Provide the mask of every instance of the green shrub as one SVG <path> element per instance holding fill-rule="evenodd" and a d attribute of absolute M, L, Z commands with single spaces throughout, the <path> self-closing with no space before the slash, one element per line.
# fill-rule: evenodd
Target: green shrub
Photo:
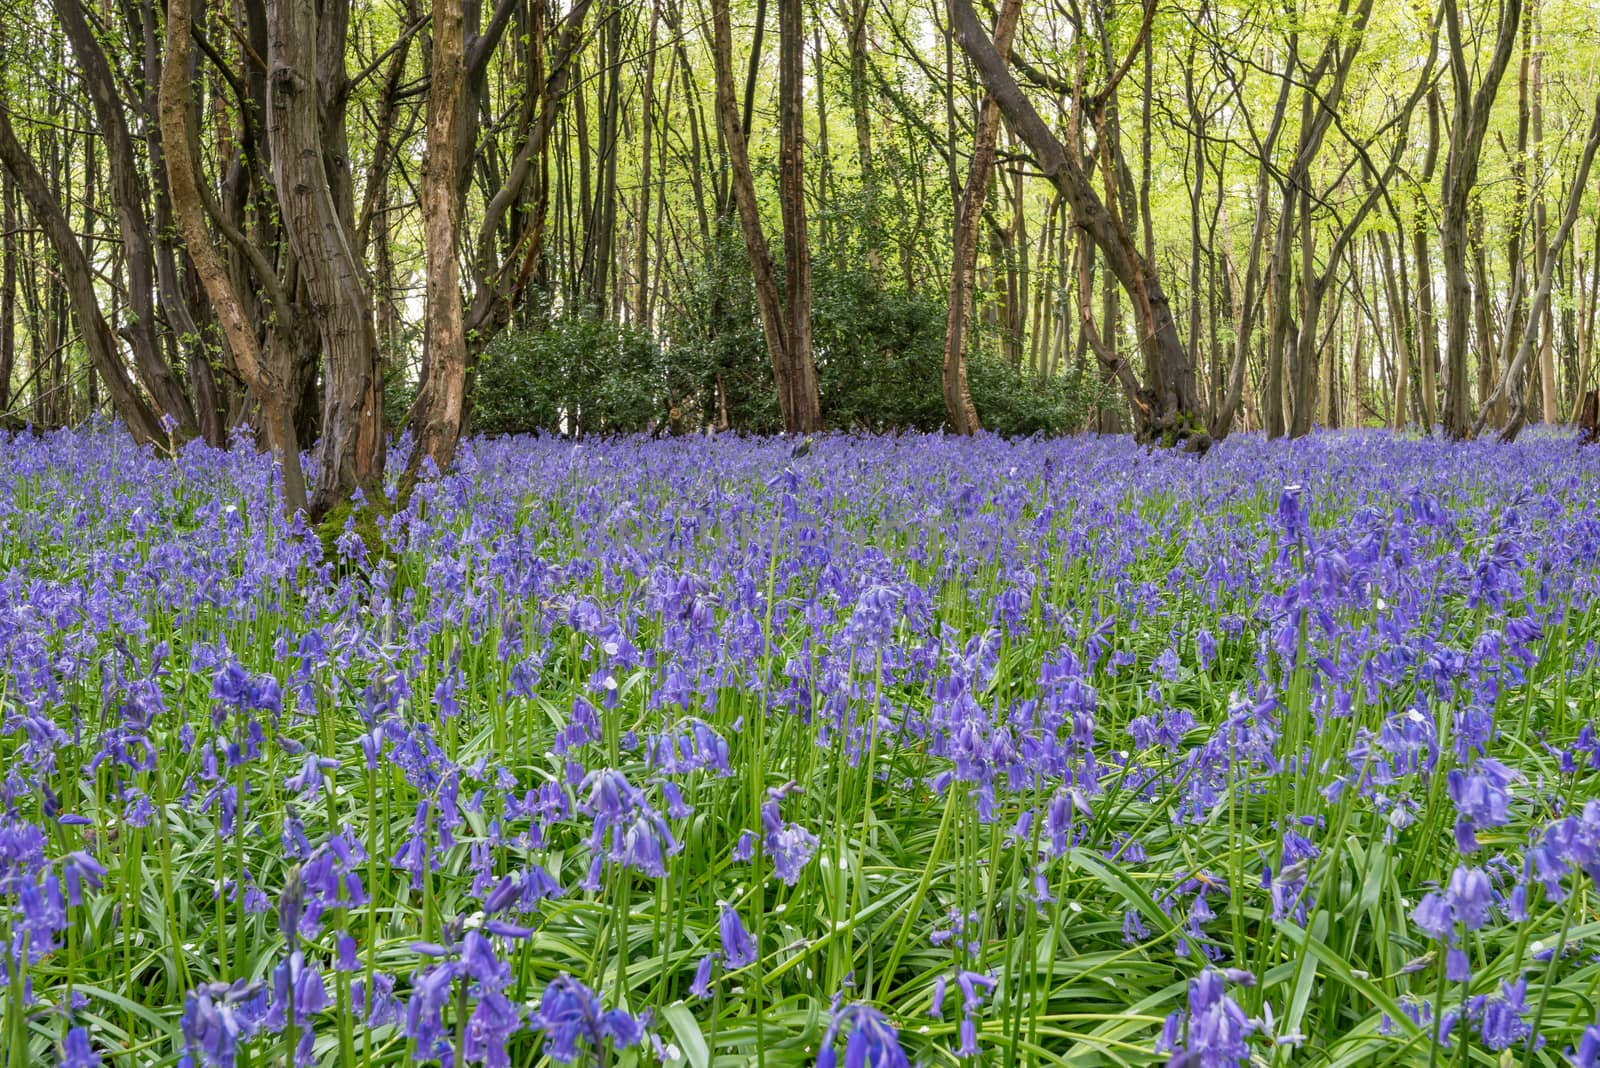
<path fill-rule="evenodd" d="M 871 430 L 936 429 L 946 425 L 941 380 L 947 304 L 943 298 L 882 284 L 863 268 L 818 259 L 813 266 L 813 341 L 823 418 L 830 428 Z M 705 269 L 694 279 L 688 309 L 668 324 L 666 356 L 679 404 L 693 412 L 696 422 L 718 422 L 723 397 L 731 427 L 767 433 L 781 428 L 770 367 L 742 242 L 735 233 L 718 244 Z M 1086 400 L 1066 377 L 1043 382 L 1010 366 L 999 356 L 994 338 L 980 329 L 974 337 L 969 357 L 969 386 L 984 427 L 1004 435 L 1066 432 L 1081 424 Z"/>
<path fill-rule="evenodd" d="M 490 434 L 553 430 L 571 433 L 619 433 L 644 429 L 665 418 L 668 410 L 661 350 L 649 333 L 632 325 L 602 318 L 585 309 L 554 316 L 541 328 L 504 333 L 492 342 L 477 363 L 473 395 L 472 430 Z"/>
<path fill-rule="evenodd" d="M 686 297 L 665 325 L 663 347 L 671 393 L 688 426 L 723 425 L 750 432 L 771 433 L 783 428 L 748 261 L 737 229 L 729 228 L 713 244 L 705 264 L 688 279 Z"/>
<path fill-rule="evenodd" d="M 717 243 L 702 270 L 689 282 L 689 297 L 665 325 L 661 344 L 641 329 L 581 311 L 548 318 L 537 328 L 506 333 L 489 346 L 476 371 L 472 429 L 487 434 L 557 429 L 569 433 L 625 433 L 658 428 L 693 429 L 710 424 L 764 434 L 782 429 L 770 364 L 743 246 L 735 232 Z M 902 429 L 936 430 L 946 424 L 941 382 L 946 306 L 943 298 L 882 284 L 866 270 L 819 260 L 813 267 L 813 343 L 824 422 L 833 429 L 881 432 Z M 1003 361 L 994 338 L 979 327 L 972 340 L 968 382 L 984 428 L 1006 436 L 1066 432 L 1080 424 L 1087 400 L 1065 376 L 1043 382 Z"/>
<path fill-rule="evenodd" d="M 1072 380 L 1064 376 L 1042 379 L 1014 367 L 989 348 L 969 356 L 969 388 L 982 425 L 988 431 L 1005 436 L 1054 435 L 1070 432 L 1082 426 L 1090 400 Z"/>

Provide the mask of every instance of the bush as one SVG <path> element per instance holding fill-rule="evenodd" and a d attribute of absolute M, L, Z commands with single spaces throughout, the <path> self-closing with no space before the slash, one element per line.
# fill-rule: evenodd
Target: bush
<path fill-rule="evenodd" d="M 883 431 L 902 429 L 936 430 L 946 425 L 941 378 L 947 306 L 943 298 L 882 285 L 865 270 L 820 259 L 813 264 L 813 341 L 824 421 L 832 428 Z M 782 428 L 753 288 L 737 233 L 719 244 L 693 288 L 687 311 L 668 325 L 667 361 L 682 404 L 702 421 L 719 421 L 719 380 L 731 427 L 767 433 Z M 993 337 L 979 331 L 969 356 L 969 386 L 984 427 L 1004 435 L 1068 432 L 1080 423 L 1085 404 L 1077 389 L 1065 378 L 1043 382 L 1010 366 L 999 356 Z"/>
<path fill-rule="evenodd" d="M 666 323 L 664 350 L 670 389 L 689 426 L 723 425 L 752 432 L 769 433 L 783 429 L 751 275 L 740 235 L 731 228 L 714 241 L 706 263 L 689 279 L 684 301 Z"/>
<path fill-rule="evenodd" d="M 551 430 L 573 433 L 619 433 L 645 429 L 668 417 L 668 408 L 661 351 L 649 333 L 632 325 L 602 318 L 585 309 L 558 315 L 538 329 L 507 332 L 491 343 L 477 364 L 473 396 L 472 430 L 490 434 Z"/>
<path fill-rule="evenodd" d="M 982 425 L 988 431 L 1005 436 L 1056 435 L 1070 432 L 1082 426 L 1087 412 L 1089 399 L 1073 381 L 1063 375 L 1043 380 L 1017 369 L 988 348 L 969 357 L 969 388 Z"/>
<path fill-rule="evenodd" d="M 765 341 L 742 243 L 734 232 L 718 242 L 701 273 L 692 280 L 682 310 L 666 323 L 662 345 L 641 329 L 582 311 L 549 318 L 537 329 L 509 332 L 494 341 L 479 363 L 474 394 L 473 430 L 491 434 L 553 429 L 571 433 L 623 433 L 670 426 L 685 430 L 708 424 L 767 434 L 782 428 Z M 883 285 L 865 270 L 818 260 L 813 267 L 813 342 L 824 422 L 833 429 L 881 432 L 906 429 L 936 430 L 946 425 L 941 383 L 946 304 L 942 298 Z M 969 359 L 969 384 L 981 421 L 988 430 L 1007 436 L 1067 432 L 1080 424 L 1086 400 L 1066 377 L 1042 382 L 1004 362 L 993 337 L 978 328 Z"/>
<path fill-rule="evenodd" d="M 825 264 L 814 272 L 813 316 L 814 346 L 824 418 L 831 427 L 881 432 L 900 428 L 936 429 L 945 422 L 940 379 L 946 314 L 943 304 L 916 293 L 880 287 L 865 270 L 836 270 Z"/>

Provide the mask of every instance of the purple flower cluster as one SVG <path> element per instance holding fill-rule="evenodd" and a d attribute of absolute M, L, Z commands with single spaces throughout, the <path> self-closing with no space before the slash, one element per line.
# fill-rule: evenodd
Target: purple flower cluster
<path fill-rule="evenodd" d="M 706 1041 L 710 1058 L 746 1057 L 757 1040 L 816 1050 L 819 1068 L 883 1068 L 1013 1053 L 1069 1060 L 1154 1058 L 1201 1068 L 1273 1059 L 1275 1045 L 1419 1065 L 1452 1043 L 1600 1066 L 1600 1037 L 1582 993 L 1595 948 L 1587 921 L 1600 871 L 1600 736 L 1587 697 L 1600 670 L 1600 451 L 1537 433 L 1505 449 L 1354 432 L 1282 444 L 1235 436 L 1199 462 L 1122 442 L 824 436 L 802 453 L 773 440 L 474 441 L 372 533 L 351 521 L 327 544 L 304 519 L 282 519 L 272 459 L 246 446 L 158 455 L 99 427 L 0 444 L 0 1026 L 26 1038 L 25 1061 L 90 1068 L 140 1050 L 197 1068 L 373 1056 L 376 1064 L 594 1063 Z"/>

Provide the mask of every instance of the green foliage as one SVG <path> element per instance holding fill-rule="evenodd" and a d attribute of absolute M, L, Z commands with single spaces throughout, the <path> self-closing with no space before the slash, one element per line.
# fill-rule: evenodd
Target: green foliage
<path fill-rule="evenodd" d="M 666 351 L 670 354 L 668 379 L 690 427 L 710 424 L 729 427 L 756 432 L 776 432 L 782 425 L 749 267 L 739 233 L 730 227 L 717 234 L 702 269 L 688 277 L 682 311 L 666 322 Z"/>
<path fill-rule="evenodd" d="M 661 349 L 647 332 L 632 325 L 603 318 L 586 308 L 549 317 L 541 328 L 505 333 L 492 343 L 477 365 L 473 405 L 473 431 L 490 434 L 558 430 L 574 433 L 616 433 L 647 429 L 667 416 Z"/>
<path fill-rule="evenodd" d="M 1092 400 L 1073 379 L 1061 376 L 1042 379 L 1012 366 L 986 347 L 969 357 L 969 388 L 983 426 L 988 431 L 1005 436 L 1065 433 L 1082 426 Z"/>
<path fill-rule="evenodd" d="M 940 383 L 947 312 L 945 300 L 881 281 L 864 267 L 821 258 L 813 264 L 813 340 L 824 419 L 831 428 L 878 431 L 905 429 L 937 430 L 946 424 Z M 668 378 L 675 386 L 674 403 L 693 413 L 697 422 L 718 422 L 724 398 L 730 428 L 768 433 L 781 428 L 761 326 L 742 246 L 735 233 L 719 244 L 703 272 L 692 281 L 695 310 L 668 323 Z M 969 384 L 984 427 L 1005 435 L 1066 432 L 1080 422 L 1085 400 L 1066 378 L 1042 382 L 1001 359 L 993 338 L 980 330 L 975 336 L 969 360 Z"/>
<path fill-rule="evenodd" d="M 907 428 L 934 429 L 944 424 L 944 411 L 939 382 L 946 315 L 943 304 L 919 294 L 879 286 L 865 269 L 837 268 L 824 262 L 815 268 L 813 311 L 814 347 L 825 419 L 834 427 L 876 431 Z"/>
<path fill-rule="evenodd" d="M 670 427 L 681 432 L 709 424 L 746 432 L 769 433 L 782 429 L 771 370 L 743 244 L 731 229 L 718 241 L 703 269 L 687 281 L 693 298 L 666 324 L 664 345 L 636 326 L 604 319 L 588 309 L 541 318 L 540 326 L 501 335 L 478 363 L 472 430 L 490 434 L 558 430 L 575 433 L 628 433 Z M 940 381 L 947 307 L 942 299 L 879 281 L 866 268 L 821 258 L 813 267 L 813 339 L 824 418 L 830 428 L 879 432 L 908 429 L 937 430 L 946 424 Z M 1004 435 L 1065 433 L 1080 423 L 1087 401 L 1066 377 L 1043 381 L 1004 362 L 993 337 L 979 328 L 969 358 L 969 384 L 985 428 Z"/>
<path fill-rule="evenodd" d="M 402 429 L 417 395 L 418 384 L 407 372 L 406 368 L 391 360 L 385 360 L 382 367 L 383 413 L 385 426 L 389 431 L 397 433 Z"/>

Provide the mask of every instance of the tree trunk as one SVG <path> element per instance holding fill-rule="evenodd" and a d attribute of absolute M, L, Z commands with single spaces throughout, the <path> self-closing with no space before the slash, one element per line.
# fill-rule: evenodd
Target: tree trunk
<path fill-rule="evenodd" d="M 1442 14 L 1446 29 L 1455 101 L 1443 186 L 1440 228 L 1442 257 L 1446 286 L 1446 395 L 1443 416 L 1447 434 L 1457 438 L 1466 437 L 1472 426 L 1468 355 L 1473 313 L 1472 285 L 1468 275 L 1468 229 L 1483 140 L 1486 134 L 1496 93 L 1515 45 L 1521 16 L 1522 0 L 1505 0 L 1494 49 L 1476 91 L 1470 84 L 1469 63 L 1462 31 L 1462 21 L 1456 0 L 1443 0 Z"/>
<path fill-rule="evenodd" d="M 651 170 L 654 144 L 654 96 L 659 15 L 659 0 L 652 0 L 645 67 L 641 80 L 641 124 L 639 180 L 635 259 L 635 278 L 636 294 L 633 304 L 633 317 L 640 326 L 649 330 L 649 261 L 650 209 L 653 195 Z"/>
<path fill-rule="evenodd" d="M 295 346 L 269 343 L 273 358 L 264 357 L 248 310 L 206 228 L 204 201 L 194 163 L 190 105 L 189 67 L 191 11 L 190 0 L 170 0 L 167 17 L 168 32 L 159 93 L 159 114 L 172 210 L 202 285 L 217 312 L 219 323 L 243 379 L 261 407 L 269 442 L 282 468 L 285 505 L 290 514 L 306 509 L 308 504 L 294 417 L 296 394 L 294 372 Z M 287 317 L 286 301 L 279 294 L 274 301 L 274 312 Z"/>
<path fill-rule="evenodd" d="M 1413 359 L 1407 309 L 1397 283 L 1394 260 L 1387 233 L 1380 231 L 1377 236 L 1380 266 L 1383 276 L 1391 329 L 1396 353 L 1396 372 L 1393 405 L 1389 422 L 1391 427 L 1397 430 L 1405 428 L 1408 420 L 1407 403 L 1407 390 Z"/>
<path fill-rule="evenodd" d="M 427 100 L 426 149 L 421 177 L 420 202 L 425 250 L 428 365 L 416 403 L 416 441 L 405 472 L 408 480 L 416 477 L 424 460 L 431 460 L 436 473 L 450 469 L 464 414 L 467 358 L 457 253 L 457 231 L 460 212 L 457 166 L 465 72 L 464 24 L 461 0 L 432 0 L 432 52 Z"/>
<path fill-rule="evenodd" d="M 527 131 L 500 186 L 486 204 L 476 237 L 473 264 L 476 290 L 464 322 L 469 359 L 509 321 L 514 307 L 543 263 L 543 240 L 547 222 L 543 180 L 530 217 L 524 221 L 515 244 L 519 259 L 503 260 L 495 240 L 500 227 L 538 167 L 542 168 L 575 72 L 590 0 L 577 0 L 566 14 L 541 90 L 525 99 L 522 124 Z M 557 172 L 557 233 L 569 219 L 572 196 L 566 167 Z M 563 279 L 569 298 L 576 295 L 576 278 Z M 457 158 L 457 168 L 464 168 L 465 150 Z M 570 268 L 575 258 L 567 255 L 563 264 Z"/>
<path fill-rule="evenodd" d="M 165 440 L 166 432 L 160 418 L 139 392 L 123 364 L 112 333 L 98 304 L 93 270 L 48 184 L 15 136 L 7 104 L 0 99 L 0 161 L 30 209 L 36 224 L 43 230 L 59 262 L 64 291 L 55 290 L 58 309 L 69 304 L 91 362 L 105 382 L 113 404 L 136 440 L 145 442 Z M 54 413 L 46 408 L 40 421 L 47 421 Z"/>
<path fill-rule="evenodd" d="M 730 166 L 730 183 L 740 219 L 785 429 L 793 432 L 812 429 L 819 413 L 814 369 L 810 365 L 810 353 L 807 347 L 804 369 L 790 347 L 790 337 L 766 239 L 763 232 L 745 138 L 735 100 L 732 69 L 732 29 L 727 0 L 712 0 L 717 111 Z"/>
<path fill-rule="evenodd" d="M 1561 417 L 1554 348 L 1554 325 L 1550 307 L 1547 301 L 1544 314 L 1529 325 L 1540 332 L 1539 358 L 1542 418 L 1547 425 L 1557 425 Z M 1531 60 L 1531 121 L 1534 150 L 1534 173 L 1542 176 L 1544 166 L 1543 147 L 1544 133 L 1543 110 L 1543 61 L 1544 41 L 1541 27 Z M 1535 206 L 1535 260 L 1543 264 L 1549 253 L 1544 185 L 1541 181 L 1536 197 Z M 1530 14 L 1530 21 L 1537 19 L 1537 7 Z"/>
<path fill-rule="evenodd" d="M 606 4 L 600 26 L 601 64 L 596 89 L 599 114 L 598 147 L 592 191 L 584 195 L 585 226 L 582 259 L 582 302 L 597 314 L 605 314 L 608 306 L 609 280 L 615 243 L 616 173 L 619 133 L 622 54 L 621 37 L 621 9 L 616 3 Z M 587 145 L 586 137 L 579 143 Z"/>
<path fill-rule="evenodd" d="M 1524 235 L 1532 219 L 1527 157 L 1529 147 L 1532 55 L 1532 23 L 1536 7 L 1530 6 L 1521 26 L 1521 43 L 1516 86 L 1516 138 L 1514 150 L 1509 152 L 1512 195 L 1507 241 L 1507 255 L 1509 296 L 1504 319 L 1505 328 L 1501 344 L 1495 347 L 1502 357 L 1496 361 L 1488 357 L 1488 350 L 1481 350 L 1485 358 L 1480 361 L 1480 398 L 1486 398 L 1493 388 L 1497 371 L 1510 367 L 1523 330 L 1536 326 L 1527 320 L 1527 263 Z M 1480 316 L 1488 310 L 1481 296 L 1488 290 L 1486 269 L 1479 269 Z M 1503 424 L 1503 403 L 1497 406 L 1496 419 Z M 1482 246 L 1480 220 L 1478 244 Z M 1519 381 L 1512 389 L 1520 391 Z"/>
<path fill-rule="evenodd" d="M 371 312 L 338 194 L 343 183 L 328 170 L 326 150 L 340 138 L 321 128 L 328 91 L 318 71 L 319 48 L 328 49 L 326 38 L 342 28 L 342 20 L 328 17 L 315 0 L 270 0 L 269 13 L 267 137 L 270 146 L 272 177 L 286 239 L 298 262 L 302 283 L 310 300 L 324 358 L 324 399 L 317 479 L 308 507 L 313 518 L 319 519 L 361 487 L 370 501 L 381 498 L 384 436 L 381 421 L 381 386 Z M 343 79 L 342 52 L 338 69 L 322 72 L 326 79 Z"/>
<path fill-rule="evenodd" d="M 1584 397 L 1589 388 L 1589 379 L 1595 344 L 1596 317 L 1600 307 L 1600 221 L 1592 228 L 1594 245 L 1591 249 L 1589 263 L 1590 273 L 1586 293 L 1580 281 L 1580 295 L 1578 333 L 1578 366 L 1572 385 L 1575 398 L 1568 420 L 1574 422 L 1578 420 Z M 1574 275 L 1581 277 L 1584 263 L 1579 257 L 1574 266 Z"/>
<path fill-rule="evenodd" d="M 1033 153 L 1039 165 L 1070 207 L 1075 224 L 1099 248 L 1110 271 L 1130 296 L 1154 389 L 1139 384 L 1134 376 L 1119 373 L 1134 411 L 1137 433 L 1141 440 L 1180 444 L 1199 452 L 1209 447 L 1210 439 L 1196 392 L 1193 369 L 1158 278 L 1126 229 L 1106 208 L 1078 160 L 1070 155 L 1019 88 L 977 19 L 970 0 L 952 0 L 955 29 L 960 43 L 1012 129 Z"/>
<path fill-rule="evenodd" d="M 976 433 L 981 427 L 968 387 L 966 341 L 977 252 L 977 239 L 991 173 L 1000 118 L 999 106 L 992 95 L 986 94 L 978 111 L 968 180 L 958 203 L 952 241 L 952 268 L 941 379 L 947 419 L 954 433 L 965 435 Z M 1021 0 L 1003 0 L 995 31 L 995 47 L 1002 57 L 1007 54 L 1021 8 Z"/>
<path fill-rule="evenodd" d="M 11 397 L 11 382 L 16 358 L 17 216 L 13 184 L 0 172 L 0 414 L 9 408 Z"/>
<path fill-rule="evenodd" d="M 180 434 L 191 437 L 199 430 L 193 406 L 182 385 L 161 352 L 157 328 L 151 224 L 144 211 L 149 196 L 138 168 L 126 119 L 127 109 L 117 94 L 115 78 L 98 39 L 93 35 L 78 0 L 52 0 L 52 5 L 76 57 L 81 78 L 92 105 L 100 135 L 107 148 L 107 161 L 111 182 L 109 190 L 125 257 L 130 317 L 124 333 L 130 344 L 138 376 L 160 413 L 175 420 Z"/>
<path fill-rule="evenodd" d="M 1424 432 L 1431 435 L 1438 418 L 1438 330 L 1435 318 L 1434 291 L 1427 212 L 1423 197 L 1419 196 L 1413 208 L 1412 249 L 1417 275 L 1416 294 L 1417 302 L 1417 357 L 1420 368 L 1420 404 Z M 1425 188 L 1431 183 L 1436 166 L 1440 139 L 1439 97 L 1436 90 L 1428 96 L 1428 140 L 1418 184 Z"/>
<path fill-rule="evenodd" d="M 878 224 L 878 195 L 872 139 L 867 80 L 869 0 L 851 0 L 849 11 L 849 77 L 851 109 L 855 133 L 860 179 L 864 199 L 862 232 L 865 240 L 868 270 L 876 279 L 882 268 L 882 236 Z"/>
<path fill-rule="evenodd" d="M 1271 168 L 1259 167 L 1255 196 L 1255 211 L 1245 273 L 1241 283 L 1242 290 L 1237 299 L 1234 349 L 1230 363 L 1227 388 L 1221 409 L 1213 413 L 1212 435 L 1219 440 L 1231 432 L 1233 419 L 1242 401 L 1249 352 L 1254 338 L 1258 288 L 1261 275 L 1260 263 L 1271 218 L 1270 206 Z M 1294 80 L 1285 76 L 1280 81 L 1280 88 L 1267 134 L 1262 143 L 1262 155 L 1270 157 L 1281 133 Z M 1298 35 L 1291 35 L 1288 62 L 1293 63 L 1297 54 Z M 1281 435 L 1281 411 L 1279 423 Z"/>
<path fill-rule="evenodd" d="M 784 235 L 786 347 L 792 386 L 792 416 L 790 431 L 810 432 L 822 429 L 812 338 L 812 274 L 805 198 L 804 87 L 803 51 L 806 38 L 802 26 L 803 0 L 779 0 L 779 94 L 780 118 L 779 195 Z"/>
<path fill-rule="evenodd" d="M 1494 386 L 1497 362 L 1496 357 L 1500 344 L 1495 332 L 1495 293 L 1489 282 L 1486 250 L 1484 244 L 1484 215 L 1481 202 L 1474 205 L 1468 241 L 1472 259 L 1472 309 L 1477 340 L 1477 396 L 1483 404 Z M 1506 404 L 1502 401 L 1496 403 L 1490 417 L 1496 426 L 1504 426 Z M 1512 278 L 1513 296 L 1522 279 Z"/>

